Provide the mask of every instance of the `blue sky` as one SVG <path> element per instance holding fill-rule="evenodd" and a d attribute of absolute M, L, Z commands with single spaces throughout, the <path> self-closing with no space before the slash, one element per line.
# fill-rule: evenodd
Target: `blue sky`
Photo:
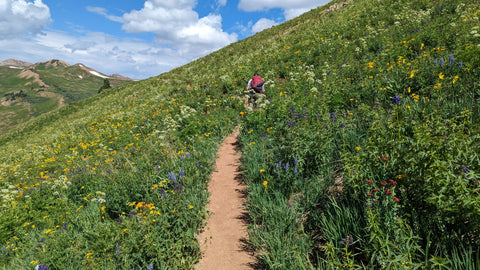
<path fill-rule="evenodd" d="M 0 61 L 12 58 L 34 63 L 54 59 L 60 59 L 72 64 L 81 63 L 108 75 L 116 73 L 136 79 L 143 79 L 163 73 L 272 26 L 293 18 L 313 8 L 326 4 L 329 0 L 115 0 L 0 0 Z"/>

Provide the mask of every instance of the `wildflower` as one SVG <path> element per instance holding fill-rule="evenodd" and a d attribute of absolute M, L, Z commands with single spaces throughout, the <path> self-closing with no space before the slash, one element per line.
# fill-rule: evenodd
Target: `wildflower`
<path fill-rule="evenodd" d="M 401 102 L 401 100 L 399 96 L 397 95 L 395 96 L 394 96 L 391 102 L 393 104 L 397 104 Z"/>
<path fill-rule="evenodd" d="M 391 179 L 389 179 L 389 183 L 393 186 L 397 185 L 397 182 Z"/>
<path fill-rule="evenodd" d="M 260 169 L 259 171 L 260 173 L 264 173 L 265 171 L 265 169 Z"/>
<path fill-rule="evenodd" d="M 399 203 L 400 201 L 400 199 L 395 196 L 393 198 L 396 203 Z"/>
<path fill-rule="evenodd" d="M 167 176 L 169 177 L 169 179 L 173 180 L 173 181 L 175 184 L 177 180 L 175 174 L 173 172 L 169 172 Z"/>
<path fill-rule="evenodd" d="M 358 146 L 354 149 L 356 149 L 356 151 L 360 151 L 361 149 L 362 148 Z"/>
<path fill-rule="evenodd" d="M 387 184 L 387 182 L 385 181 L 383 181 L 379 184 L 382 186 L 386 186 Z"/>
<path fill-rule="evenodd" d="M 454 62 L 455 60 L 452 54 L 450 54 L 449 57 L 449 64 L 447 65 L 451 66 Z"/>
<path fill-rule="evenodd" d="M 285 171 L 288 171 L 289 167 L 289 163 L 287 162 L 285 166 Z"/>
<path fill-rule="evenodd" d="M 376 200 L 373 200 L 374 203 L 378 203 L 378 200 L 374 199 Z"/>
<path fill-rule="evenodd" d="M 463 170 L 465 174 L 469 173 L 469 170 L 467 166 L 465 165 L 461 165 L 460 169 L 461 168 Z"/>
<path fill-rule="evenodd" d="M 346 125 L 347 124 L 343 123 L 341 125 L 342 128 L 346 127 Z"/>
<path fill-rule="evenodd" d="M 412 70 L 410 74 L 410 78 L 413 78 L 415 74 L 415 73 L 419 71 L 418 69 L 413 69 L 415 70 Z"/>
<path fill-rule="evenodd" d="M 37 265 L 35 268 L 35 270 L 48 270 L 47 266 L 44 264 L 39 264 L 41 265 Z"/>
<path fill-rule="evenodd" d="M 189 205 L 189 209 L 193 209 L 195 207 L 193 205 Z"/>
<path fill-rule="evenodd" d="M 117 242 L 115 249 L 116 254 L 119 255 L 120 255 L 119 246 L 118 248 L 118 244 Z"/>
<path fill-rule="evenodd" d="M 371 180 L 366 180 L 366 182 L 370 185 L 374 184 L 373 183 L 373 181 Z"/>
<path fill-rule="evenodd" d="M 445 75 L 441 72 L 438 76 L 439 78 L 443 80 Z"/>
<path fill-rule="evenodd" d="M 153 264 L 149 264 L 148 269 L 149 270 L 153 270 Z"/>
<path fill-rule="evenodd" d="M 279 161 L 276 166 L 276 169 L 279 169 L 281 167 L 282 163 L 283 162 Z"/>
<path fill-rule="evenodd" d="M 457 75 L 453 78 L 452 83 L 455 84 L 456 82 L 459 78 L 459 76 Z"/>
<path fill-rule="evenodd" d="M 368 198 L 369 197 L 373 196 L 373 194 L 371 193 L 367 193 Z"/>
<path fill-rule="evenodd" d="M 298 162 L 298 158 L 296 156 L 294 159 L 294 165 L 296 166 Z"/>
<path fill-rule="evenodd" d="M 297 168 L 294 168 L 293 174 L 296 175 L 298 172 Z"/>
<path fill-rule="evenodd" d="M 267 189 L 268 181 L 264 180 L 266 181 L 263 181 L 262 185 L 263 185 L 265 189 Z"/>
<path fill-rule="evenodd" d="M 393 192 L 389 189 L 386 189 L 385 192 L 386 195 L 391 195 L 392 193 Z"/>
<path fill-rule="evenodd" d="M 342 244 L 346 244 L 347 246 L 353 244 L 354 240 L 353 242 L 353 237 L 354 236 L 351 235 L 347 236 L 348 237 L 342 239 L 339 243 Z"/>

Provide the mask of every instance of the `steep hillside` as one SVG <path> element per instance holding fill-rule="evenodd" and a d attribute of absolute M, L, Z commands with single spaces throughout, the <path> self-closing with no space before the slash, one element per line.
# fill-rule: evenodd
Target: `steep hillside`
<path fill-rule="evenodd" d="M 81 64 L 77 64 L 72 66 L 65 62 L 60 60 L 51 60 L 39 63 L 33 64 L 13 59 L 0 62 L 0 134 L 12 129 L 17 125 L 41 114 L 63 106 L 74 101 L 87 98 L 97 93 L 102 85 L 105 78 L 109 79 L 112 86 L 116 86 L 128 82 L 129 78 L 110 77 L 100 74 L 100 73 Z"/>
<path fill-rule="evenodd" d="M 207 213 L 206 179 L 211 171 L 218 143 L 238 125 L 242 128 L 239 138 L 242 144 L 244 179 L 248 183 L 249 246 L 257 254 L 259 268 L 271 269 L 478 269 L 479 265 L 480 188 L 479 184 L 480 154 L 480 38 L 478 22 L 480 4 L 475 0 L 411 1 L 354 0 L 333 2 L 288 22 L 274 27 L 157 77 L 107 90 L 96 96 L 39 116 L 0 138 L 0 247 L 0 264 L 8 268 L 30 268 L 41 266 L 56 269 L 100 268 L 117 269 L 191 269 L 200 256 L 196 236 Z M 266 91 L 253 107 L 244 107 L 246 83 L 255 71 L 266 79 Z"/>

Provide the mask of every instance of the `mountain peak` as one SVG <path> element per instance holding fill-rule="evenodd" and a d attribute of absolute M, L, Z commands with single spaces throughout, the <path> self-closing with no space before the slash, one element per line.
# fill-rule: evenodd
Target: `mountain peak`
<path fill-rule="evenodd" d="M 64 61 L 56 59 L 53 59 L 42 62 L 36 64 L 46 65 L 44 66 L 47 67 L 56 67 L 60 66 L 64 67 L 68 67 L 71 65 Z"/>
<path fill-rule="evenodd" d="M 12 59 L 3 60 L 5 61 L 0 61 L 0 66 L 9 66 L 22 67 L 24 68 L 29 66 L 33 64 L 28 62 L 10 58 Z"/>

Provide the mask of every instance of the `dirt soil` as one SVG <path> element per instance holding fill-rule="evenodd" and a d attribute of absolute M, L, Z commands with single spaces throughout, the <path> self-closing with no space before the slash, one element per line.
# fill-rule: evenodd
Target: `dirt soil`
<path fill-rule="evenodd" d="M 247 251 L 245 243 L 248 238 L 247 231 L 247 226 L 244 218 L 246 211 L 244 207 L 246 202 L 244 189 L 247 187 L 241 181 L 241 173 L 239 169 L 240 161 L 240 155 L 236 150 L 238 131 L 226 138 L 220 147 L 218 157 L 216 161 L 216 170 L 212 173 L 208 189 L 210 193 L 208 208 L 212 213 L 207 222 L 207 226 L 198 238 L 201 247 L 202 257 L 194 269 L 201 270 L 205 270 L 226 269 L 230 270 L 245 269 L 254 269 L 255 259 L 251 251 Z"/>

